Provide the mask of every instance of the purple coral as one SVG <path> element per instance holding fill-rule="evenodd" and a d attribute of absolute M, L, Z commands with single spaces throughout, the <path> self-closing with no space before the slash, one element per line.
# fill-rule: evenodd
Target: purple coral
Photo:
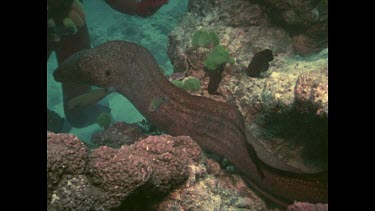
<path fill-rule="evenodd" d="M 47 186 L 49 189 L 58 183 L 61 176 L 67 174 L 75 174 L 79 175 L 84 173 L 88 155 L 86 149 L 84 145 L 78 138 L 73 135 L 69 134 L 55 134 L 51 132 L 47 132 L 47 137 Z"/>
<path fill-rule="evenodd" d="M 132 144 L 136 141 L 142 139 L 146 137 L 142 132 L 137 124 L 128 124 L 124 122 L 116 122 L 109 128 L 104 131 L 101 131 L 93 135 L 91 141 L 96 147 L 103 146 L 107 146 L 113 148 L 119 148 L 123 145 L 127 145 Z"/>
<path fill-rule="evenodd" d="M 328 204 L 323 204 L 317 203 L 319 204 L 313 204 L 305 202 L 294 202 L 292 205 L 288 206 L 287 211 L 328 211 Z"/>
<path fill-rule="evenodd" d="M 47 133 L 47 169 L 48 183 L 47 204 L 49 209 L 66 210 L 109 210 L 119 206 L 129 195 L 138 191 L 146 191 L 150 195 L 155 194 L 166 193 L 184 181 L 188 178 L 188 164 L 201 158 L 202 153 L 199 147 L 191 138 L 186 136 L 174 137 L 168 135 L 156 136 L 151 136 L 132 145 L 125 145 L 118 149 L 114 149 L 104 146 L 94 150 L 90 155 L 82 142 L 75 136 L 67 134 L 61 134 Z"/>

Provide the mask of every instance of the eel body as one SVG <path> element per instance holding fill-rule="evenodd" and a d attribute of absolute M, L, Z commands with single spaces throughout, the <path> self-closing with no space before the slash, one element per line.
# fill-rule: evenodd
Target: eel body
<path fill-rule="evenodd" d="M 292 172 L 275 168 L 259 159 L 253 147 L 249 144 L 254 137 L 246 131 L 242 114 L 235 108 L 225 103 L 215 101 L 208 98 L 190 95 L 172 84 L 167 79 L 159 70 L 159 66 L 150 52 L 143 47 L 133 43 L 122 41 L 110 41 L 95 48 L 81 51 L 68 58 L 54 73 L 55 80 L 62 82 L 71 82 L 88 84 L 101 87 L 115 87 L 117 91 L 128 99 L 152 124 L 174 136 L 188 135 L 200 145 L 202 149 L 226 158 L 239 169 L 250 186 L 266 198 L 284 207 L 296 200 L 313 203 L 328 203 L 328 187 L 327 172 L 309 174 Z"/>

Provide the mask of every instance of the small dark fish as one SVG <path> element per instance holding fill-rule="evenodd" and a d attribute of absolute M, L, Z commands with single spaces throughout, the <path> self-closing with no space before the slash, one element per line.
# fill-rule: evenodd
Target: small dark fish
<path fill-rule="evenodd" d="M 262 71 L 263 72 L 264 72 L 268 70 L 269 66 L 269 62 L 273 60 L 273 54 L 271 50 L 267 49 L 264 50 L 259 52 L 255 54 L 247 69 L 246 70 L 246 74 L 251 77 L 258 77 Z"/>

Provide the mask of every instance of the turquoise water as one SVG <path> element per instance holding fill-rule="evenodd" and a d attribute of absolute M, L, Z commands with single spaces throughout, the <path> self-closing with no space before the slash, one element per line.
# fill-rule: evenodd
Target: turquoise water
<path fill-rule="evenodd" d="M 150 17 L 144 19 L 139 17 L 125 15 L 118 12 L 109 7 L 103 0 L 91 0 L 89 1 L 84 1 L 88 27 L 89 27 L 91 43 L 93 47 L 101 44 L 107 41 L 114 40 L 124 40 L 137 43 L 147 48 L 153 55 L 159 64 L 165 68 L 169 74 L 173 72 L 173 68 L 167 55 L 168 33 L 177 25 L 179 18 L 186 12 L 188 1 L 186 0 L 171 1 L 160 9 L 157 13 Z M 115 121 L 124 121 L 130 123 L 141 121 L 144 118 L 125 97 L 116 93 L 112 93 L 100 102 L 102 104 L 108 104 L 112 110 L 111 113 Z M 47 105 L 49 109 L 57 112 L 60 116 L 64 116 L 62 100 L 61 84 L 55 81 L 52 74 L 57 66 L 55 55 L 53 53 L 47 63 Z M 88 142 L 90 141 L 92 133 L 102 129 L 96 124 L 83 128 L 72 128 L 71 133 L 76 135 L 82 140 Z"/>

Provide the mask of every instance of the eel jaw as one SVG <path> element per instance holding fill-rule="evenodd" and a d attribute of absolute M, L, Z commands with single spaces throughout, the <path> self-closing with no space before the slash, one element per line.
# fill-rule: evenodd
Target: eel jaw
<path fill-rule="evenodd" d="M 85 50 L 78 52 L 69 57 L 54 71 L 53 76 L 56 81 L 66 83 L 92 84 L 91 83 L 90 78 L 91 78 L 89 72 L 85 72 L 87 68 L 82 68 L 82 56 L 83 56 L 88 52 Z"/>
<path fill-rule="evenodd" d="M 72 69 L 68 68 L 65 66 L 61 66 L 55 70 L 53 74 L 54 79 L 58 82 L 67 83 L 72 83 L 87 84 L 91 85 L 89 78 L 82 72 L 74 68 Z"/>

